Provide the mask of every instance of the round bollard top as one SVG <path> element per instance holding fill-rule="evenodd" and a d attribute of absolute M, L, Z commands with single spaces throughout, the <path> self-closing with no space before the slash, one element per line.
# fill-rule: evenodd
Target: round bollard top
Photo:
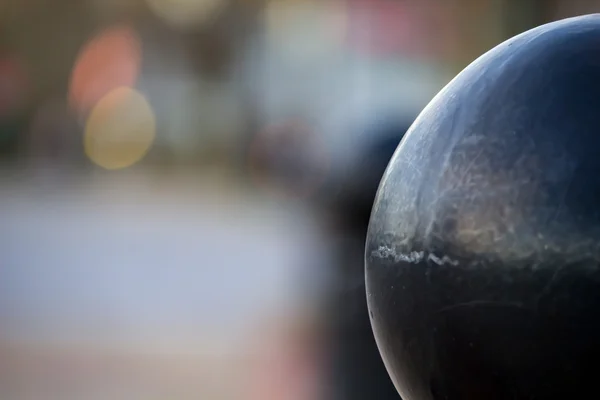
<path fill-rule="evenodd" d="M 588 15 L 543 25 L 506 41 L 477 59 L 454 79 L 424 109 L 398 147 L 381 182 L 372 213 L 366 247 L 367 296 L 373 328 L 387 370 L 404 400 L 535 399 L 575 398 L 593 387 L 600 350 L 600 141 L 600 15 Z"/>

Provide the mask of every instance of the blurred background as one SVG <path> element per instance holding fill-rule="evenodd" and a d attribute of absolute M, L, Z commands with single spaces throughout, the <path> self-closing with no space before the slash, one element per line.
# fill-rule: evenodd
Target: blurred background
<path fill-rule="evenodd" d="M 416 115 L 449 80 L 476 57 L 508 37 L 545 22 L 600 10 L 600 2 L 589 0 L 146 0 L 0 0 L 0 398 L 5 399 L 245 399 L 397 399 L 373 341 L 364 297 L 363 244 L 375 189 L 390 157 Z"/>

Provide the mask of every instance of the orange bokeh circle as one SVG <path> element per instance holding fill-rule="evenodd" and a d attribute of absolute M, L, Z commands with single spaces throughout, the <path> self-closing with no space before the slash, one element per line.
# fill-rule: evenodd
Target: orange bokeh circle
<path fill-rule="evenodd" d="M 84 46 L 77 59 L 72 73 L 69 91 L 69 102 L 74 109 L 81 113 L 88 113 L 99 100 L 112 90 L 118 87 L 132 87 L 136 84 L 140 69 L 141 61 L 141 41 L 134 29 L 128 26 L 115 26 L 102 31 Z"/>

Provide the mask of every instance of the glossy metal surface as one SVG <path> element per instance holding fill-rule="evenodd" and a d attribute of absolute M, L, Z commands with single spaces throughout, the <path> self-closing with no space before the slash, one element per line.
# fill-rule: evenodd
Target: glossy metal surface
<path fill-rule="evenodd" d="M 399 146 L 382 181 L 371 218 L 366 251 L 367 296 L 375 337 L 390 375 L 404 400 L 535 399 L 585 398 L 595 390 L 600 348 L 600 16 L 593 15 L 560 21 L 537 28 L 509 40 L 479 58 L 447 85 L 420 115 Z"/>

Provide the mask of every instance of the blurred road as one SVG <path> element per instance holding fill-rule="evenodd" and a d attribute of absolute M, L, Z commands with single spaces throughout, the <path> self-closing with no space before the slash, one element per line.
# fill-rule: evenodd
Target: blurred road
<path fill-rule="evenodd" d="M 217 357 L 241 351 L 256 342 L 253 334 L 261 335 L 266 325 L 307 310 L 316 295 L 319 268 L 323 266 L 324 244 L 306 212 L 283 207 L 264 198 L 203 181 L 198 177 L 155 180 L 145 176 L 127 176 L 119 179 L 104 177 L 58 180 L 51 186 L 41 186 L 25 179 L 4 180 L 0 199 L 0 347 L 35 346 L 73 350 L 81 349 L 191 356 L 213 352 Z"/>

